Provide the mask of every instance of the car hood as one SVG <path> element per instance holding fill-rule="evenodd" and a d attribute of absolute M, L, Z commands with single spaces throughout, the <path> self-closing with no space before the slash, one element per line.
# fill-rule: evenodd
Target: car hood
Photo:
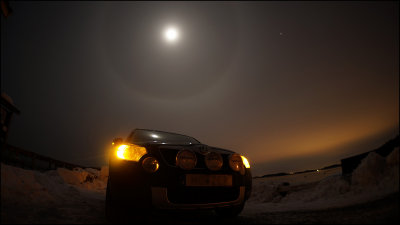
<path fill-rule="evenodd" d="M 150 147 L 156 147 L 162 151 L 164 149 L 185 149 L 204 154 L 207 152 L 216 152 L 222 154 L 231 154 L 236 152 L 233 152 L 233 151 L 216 147 L 209 146 L 204 144 L 184 144 L 164 143 L 162 144 L 158 143 L 147 143 L 146 145 Z"/>

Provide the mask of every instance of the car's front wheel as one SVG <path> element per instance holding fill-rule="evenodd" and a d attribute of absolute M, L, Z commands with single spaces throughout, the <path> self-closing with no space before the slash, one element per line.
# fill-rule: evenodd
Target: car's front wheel
<path fill-rule="evenodd" d="M 117 217 L 117 212 L 116 207 L 119 207 L 115 204 L 115 200 L 113 198 L 111 191 L 110 183 L 110 179 L 108 179 L 107 184 L 106 195 L 105 208 L 106 218 L 110 221 L 115 221 L 115 220 Z"/>
<path fill-rule="evenodd" d="M 116 195 L 116 192 L 121 190 L 115 185 L 115 181 L 110 181 L 110 176 L 107 183 L 106 195 L 105 208 L 106 217 L 109 222 L 116 223 L 128 223 L 135 222 L 140 224 L 147 220 L 150 213 L 148 208 L 143 208 L 143 205 L 139 204 L 135 201 L 131 201 L 129 198 L 121 199 L 121 195 L 119 196 Z"/>
<path fill-rule="evenodd" d="M 221 217 L 235 217 L 241 213 L 244 207 L 244 203 L 242 203 L 242 204 L 234 206 L 218 208 L 215 209 L 216 214 Z"/>

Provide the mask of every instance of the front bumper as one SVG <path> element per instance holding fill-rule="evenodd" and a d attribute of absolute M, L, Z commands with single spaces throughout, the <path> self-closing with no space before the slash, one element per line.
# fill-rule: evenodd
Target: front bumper
<path fill-rule="evenodd" d="M 143 170 L 140 162 L 123 161 L 116 158 L 110 158 L 110 184 L 113 196 L 118 203 L 130 208 L 163 209 L 209 209 L 243 204 L 250 197 L 252 180 L 250 169 L 246 169 L 245 175 L 241 175 L 237 172 L 233 172 L 230 168 L 226 156 L 224 159 L 224 167 L 219 171 L 211 172 L 203 165 L 199 164 L 199 168 L 196 168 L 190 171 L 185 171 L 175 166 L 169 164 L 164 158 L 159 151 L 149 148 L 149 155 L 159 159 L 160 165 L 158 172 L 150 174 Z M 232 187 L 212 187 L 208 188 L 204 187 L 186 187 L 186 173 L 197 174 L 209 174 L 232 175 Z M 176 154 L 172 154 L 171 158 L 175 157 Z"/>
<path fill-rule="evenodd" d="M 230 206 L 235 205 L 239 205 L 243 203 L 245 199 L 245 188 L 244 186 L 240 186 L 240 192 L 238 198 L 232 201 L 226 202 L 211 203 L 197 204 L 178 204 L 170 202 L 168 198 L 167 188 L 161 187 L 153 187 L 151 188 L 152 192 L 152 203 L 154 207 L 161 209 L 206 209 L 222 207 Z"/>

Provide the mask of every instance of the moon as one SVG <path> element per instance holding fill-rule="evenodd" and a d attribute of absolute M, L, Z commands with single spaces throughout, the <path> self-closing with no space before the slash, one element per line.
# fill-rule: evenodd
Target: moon
<path fill-rule="evenodd" d="M 167 27 L 164 31 L 164 38 L 166 42 L 170 43 L 174 43 L 178 41 L 179 39 L 179 30 L 175 27 L 169 26 L 171 27 Z"/>

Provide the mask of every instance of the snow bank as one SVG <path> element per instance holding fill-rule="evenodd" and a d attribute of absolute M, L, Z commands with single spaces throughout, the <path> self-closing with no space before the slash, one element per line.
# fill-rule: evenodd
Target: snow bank
<path fill-rule="evenodd" d="M 107 181 L 107 176 L 102 176 L 100 170 L 75 168 L 74 170 L 70 170 L 62 168 L 45 172 L 41 172 L 32 170 L 28 170 L 3 164 L 1 164 L 1 199 L 6 201 L 8 200 L 19 201 L 27 203 L 31 202 L 47 202 L 66 201 L 73 196 L 78 195 L 85 190 L 105 193 Z"/>
<path fill-rule="evenodd" d="M 254 185 L 253 183 L 251 198 L 250 197 L 249 201 L 261 202 L 271 202 L 274 198 L 274 197 L 278 196 L 277 190 L 277 186 L 269 183 L 267 182 L 261 182 Z"/>
<path fill-rule="evenodd" d="M 68 196 L 72 196 L 78 193 L 76 190 L 65 185 L 65 184 L 61 177 L 53 171 L 50 171 L 45 173 L 41 173 L 37 171 L 27 170 L 2 164 L 1 165 L 1 197 L 2 203 L 9 200 L 27 204 L 32 203 L 66 201 L 68 200 Z"/>
<path fill-rule="evenodd" d="M 91 190 L 98 190 L 102 191 L 106 188 L 107 180 L 107 176 L 101 176 L 101 172 L 98 170 L 90 168 L 85 169 L 79 168 L 74 168 L 73 170 L 69 170 L 64 168 L 57 168 L 57 172 L 60 177 L 62 178 L 65 183 L 73 185 Z"/>
<path fill-rule="evenodd" d="M 108 179 L 109 173 L 109 168 L 108 166 L 104 166 L 102 167 L 101 168 L 100 175 L 100 179 L 104 180 Z"/>
<path fill-rule="evenodd" d="M 250 212 L 271 211 L 304 210 L 340 207 L 376 200 L 392 193 L 398 192 L 399 188 L 399 150 L 397 147 L 392 153 L 385 158 L 372 151 L 361 163 L 349 178 L 344 177 L 340 174 L 334 174 L 316 182 L 313 180 L 306 184 L 305 179 L 300 183 L 280 182 L 276 179 L 272 180 L 268 180 L 268 178 L 254 180 L 252 194 L 248 202 L 246 211 Z M 288 179 L 280 177 L 282 182 Z"/>
<path fill-rule="evenodd" d="M 1 223 L 25 223 L 29 224 L 34 223 L 74 223 L 78 224 L 87 223 L 101 223 L 105 221 L 104 214 L 104 203 L 107 178 L 101 179 L 101 171 L 92 169 L 84 169 L 77 168 L 71 171 L 66 169 L 61 168 L 54 170 L 43 172 L 28 170 L 3 164 L 1 164 Z"/>
<path fill-rule="evenodd" d="M 366 185 L 378 185 L 385 171 L 384 170 L 386 165 L 386 161 L 384 157 L 381 156 L 374 152 L 371 152 L 367 157 L 363 159 L 362 163 L 353 171 L 352 176 L 352 184 L 361 186 Z"/>
<path fill-rule="evenodd" d="M 395 192 L 399 190 L 399 148 L 397 148 L 385 158 L 373 152 L 368 155 L 356 169 L 353 173 L 351 179 L 352 191 L 356 193 L 364 193 L 368 191 L 373 195 L 378 195 L 387 194 Z"/>

